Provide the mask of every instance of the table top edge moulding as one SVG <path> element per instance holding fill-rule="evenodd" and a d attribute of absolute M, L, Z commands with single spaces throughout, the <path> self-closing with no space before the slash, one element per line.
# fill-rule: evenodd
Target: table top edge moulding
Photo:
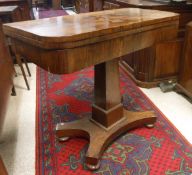
<path fill-rule="evenodd" d="M 178 20 L 179 16 L 175 13 L 169 12 L 165 12 L 154 10 L 150 10 L 131 8 L 125 8 L 123 9 L 102 11 L 98 12 L 84 13 L 84 14 L 65 16 L 42 19 L 30 21 L 26 21 L 8 24 L 4 25 L 4 30 L 6 34 L 16 38 L 19 36 L 20 40 L 22 35 L 23 40 L 27 40 L 27 42 L 36 43 L 39 47 L 48 49 L 52 49 L 53 46 L 59 48 L 58 44 L 69 42 L 74 42 L 89 39 L 95 37 L 105 36 L 111 34 L 115 33 L 122 32 L 132 29 L 140 29 L 140 27 L 146 27 L 154 24 L 155 26 L 158 22 L 160 24 L 172 20 Z M 129 16 L 129 18 L 125 18 L 125 16 Z M 66 46 L 67 49 L 70 46 Z M 46 25 L 49 24 L 49 27 Z"/>

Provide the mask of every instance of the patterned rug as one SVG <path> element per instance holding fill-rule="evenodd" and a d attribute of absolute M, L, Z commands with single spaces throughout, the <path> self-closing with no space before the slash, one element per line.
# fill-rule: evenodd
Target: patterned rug
<path fill-rule="evenodd" d="M 37 70 L 37 98 L 36 141 L 36 175 L 88 175 L 92 174 L 103 175 L 165 175 L 192 175 L 192 146 L 182 136 L 166 118 L 136 86 L 129 78 L 126 73 L 120 70 L 121 89 L 121 93 L 123 97 L 123 104 L 126 109 L 133 111 L 138 111 L 153 110 L 158 118 L 154 128 L 150 129 L 143 127 L 136 129 L 126 133 L 113 142 L 104 153 L 101 160 L 101 166 L 99 170 L 92 172 L 86 169 L 83 163 L 88 145 L 88 141 L 78 138 L 73 138 L 66 142 L 59 142 L 56 138 L 55 129 L 57 122 L 67 122 L 77 120 L 91 115 L 91 106 L 93 99 L 93 68 L 89 68 L 72 74 L 64 75 L 53 75 L 39 68 Z"/>

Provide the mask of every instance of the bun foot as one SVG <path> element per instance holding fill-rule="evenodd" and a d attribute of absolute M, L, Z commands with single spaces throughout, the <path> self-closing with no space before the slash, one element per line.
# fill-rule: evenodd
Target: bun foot
<path fill-rule="evenodd" d="M 145 126 L 148 128 L 154 128 L 154 124 L 146 124 Z"/>
<path fill-rule="evenodd" d="M 101 164 L 99 160 L 98 163 L 95 165 L 93 165 L 86 163 L 86 167 L 90 170 L 93 170 L 91 171 L 95 170 L 99 169 L 99 168 Z"/>
<path fill-rule="evenodd" d="M 60 142 L 64 142 L 69 140 L 69 137 L 62 137 L 58 138 Z"/>
<path fill-rule="evenodd" d="M 146 124 L 151 127 L 154 126 L 155 120 L 156 122 L 156 117 L 153 112 L 149 111 L 143 112 L 133 112 L 125 110 L 123 110 L 123 120 L 121 120 L 108 130 L 107 130 L 94 122 L 89 118 L 91 117 L 85 117 L 82 119 L 66 123 L 63 123 L 57 124 L 56 129 L 56 134 L 58 138 L 62 141 L 62 140 L 66 141 L 68 139 L 66 138 L 77 137 L 82 137 L 89 140 L 90 142 L 88 149 L 85 156 L 85 165 L 88 169 L 93 171 L 99 169 L 100 165 L 100 160 L 103 153 L 110 143 L 116 138 L 122 134 L 127 131 L 138 127 Z"/>

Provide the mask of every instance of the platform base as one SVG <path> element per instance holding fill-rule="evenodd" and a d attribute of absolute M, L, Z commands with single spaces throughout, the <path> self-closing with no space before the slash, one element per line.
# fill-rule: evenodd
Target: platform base
<path fill-rule="evenodd" d="M 109 130 L 106 128 L 102 127 L 95 122 L 94 123 L 92 118 L 91 120 L 87 117 L 80 120 L 66 123 L 63 123 L 57 124 L 56 129 L 56 133 L 59 138 L 64 137 L 83 137 L 89 140 L 90 140 L 90 144 L 86 154 L 85 164 L 90 166 L 87 166 L 88 168 L 91 167 L 90 170 L 93 170 L 99 168 L 99 162 L 103 152 L 110 143 L 120 135 L 125 132 L 134 128 L 139 127 L 145 125 L 154 124 L 156 120 L 156 118 L 153 112 L 152 111 L 140 112 L 132 112 L 125 110 L 124 111 L 124 116 L 120 121 L 113 125 Z"/>

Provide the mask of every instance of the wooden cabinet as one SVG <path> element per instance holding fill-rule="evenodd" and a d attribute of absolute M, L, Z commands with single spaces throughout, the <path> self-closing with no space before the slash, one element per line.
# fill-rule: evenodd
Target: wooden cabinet
<path fill-rule="evenodd" d="M 10 95 L 11 88 L 13 85 L 12 81 L 13 75 L 13 67 L 9 52 L 8 53 L 8 49 L 4 41 L 4 36 L 2 30 L 2 24 L 0 20 L 0 23 L 0 62 L 0 101 L 0 134 L 2 129 L 6 111 L 8 99 Z M 4 165 L 0 155 L 0 174 L 3 175 L 7 175 L 7 172 Z"/>
<path fill-rule="evenodd" d="M 137 85 L 142 87 L 149 88 L 156 86 L 159 83 L 163 81 L 167 81 L 169 80 L 176 81 L 178 73 L 179 67 L 180 56 L 182 47 L 182 43 L 183 41 L 178 39 L 178 40 L 160 43 L 153 47 L 147 48 L 128 55 L 124 56 L 120 62 L 120 64 L 125 71 L 127 71 L 127 72 Z"/>
<path fill-rule="evenodd" d="M 144 49 L 128 55 L 124 56 L 121 61 L 121 65 L 127 72 L 135 82 L 139 86 L 148 88 L 156 86 L 163 81 L 178 81 L 180 59 L 183 42 L 184 38 L 185 28 L 186 23 L 192 20 L 192 4 L 168 4 L 150 0 L 146 1 L 138 0 L 104 0 L 104 9 L 110 9 L 128 7 L 136 8 L 153 9 L 176 12 L 180 14 L 178 37 L 174 37 L 176 39 L 168 42 L 159 43 L 152 47 Z"/>
<path fill-rule="evenodd" d="M 181 62 L 179 78 L 176 90 L 179 92 L 183 93 L 192 99 L 192 22 L 190 22 L 187 26 L 186 30 L 186 34 L 184 44 L 183 52 Z"/>
<path fill-rule="evenodd" d="M 103 9 L 103 0 L 76 0 L 75 2 L 75 6 L 77 13 L 83 13 L 95 11 L 99 11 Z"/>
<path fill-rule="evenodd" d="M 161 43 L 156 45 L 155 50 L 155 59 L 156 57 L 154 64 L 154 75 L 153 79 L 157 80 L 169 77 L 170 78 L 178 74 L 179 67 L 179 63 L 181 54 L 183 40 L 181 40 L 177 39 L 177 40 Z"/>
<path fill-rule="evenodd" d="M 0 133 L 2 127 L 5 115 L 6 110 L 6 106 L 8 98 L 10 95 L 10 90 L 13 84 L 12 82 L 13 74 L 13 66 L 9 52 L 7 47 L 4 41 L 4 38 L 2 30 L 2 23 L 0 22 L 0 58 L 0 74 L 1 72 L 0 79 L 0 94 L 1 92 L 0 99 Z"/>
<path fill-rule="evenodd" d="M 22 17 L 18 6 L 0 6 L 0 18 L 3 23 L 7 23 L 15 21 L 13 22 L 16 22 L 21 21 L 22 19 Z"/>
<path fill-rule="evenodd" d="M 0 6 L 11 6 L 16 5 L 18 6 L 21 13 L 22 20 L 29 20 L 33 18 L 33 15 L 31 11 L 30 13 L 30 10 L 29 5 L 27 0 L 0 0 Z"/>

